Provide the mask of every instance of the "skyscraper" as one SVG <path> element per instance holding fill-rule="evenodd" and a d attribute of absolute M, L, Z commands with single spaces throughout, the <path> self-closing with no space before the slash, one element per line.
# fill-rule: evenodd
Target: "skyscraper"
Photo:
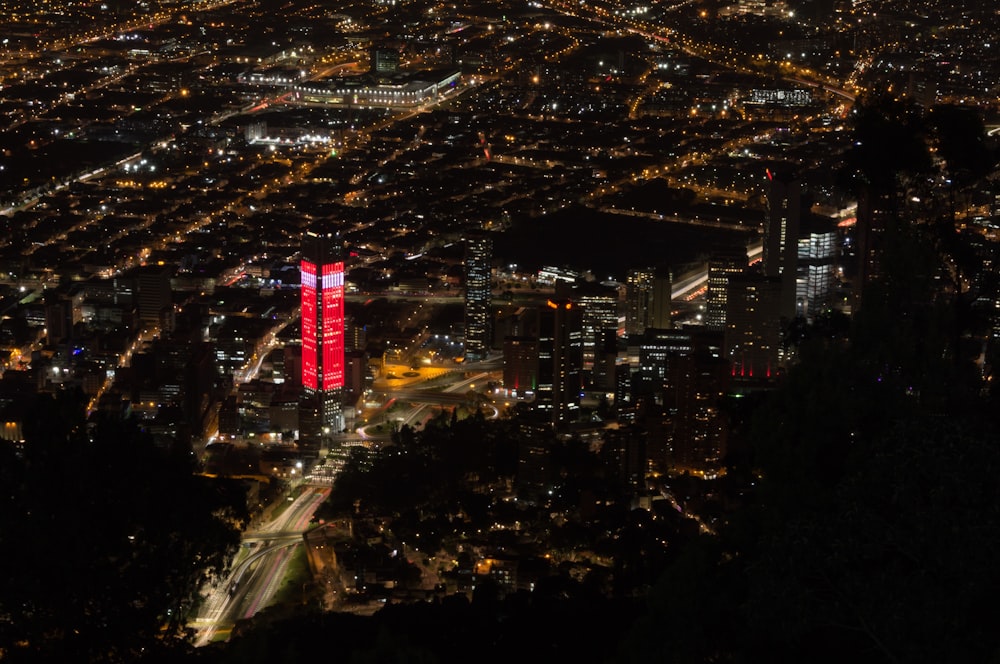
<path fill-rule="evenodd" d="M 301 265 L 302 382 L 304 391 L 303 417 L 300 422 L 300 441 L 304 447 L 318 447 L 323 431 L 340 432 L 344 426 L 342 402 L 344 383 L 344 268 L 342 242 L 335 231 L 306 231 L 303 241 Z"/>
<path fill-rule="evenodd" d="M 727 385 L 727 361 L 713 348 L 702 342 L 690 352 L 673 356 L 670 361 L 665 402 L 667 413 L 669 458 L 666 465 L 674 471 L 687 471 L 695 475 L 710 476 L 719 471 L 725 451 L 726 430 L 721 401 Z"/>
<path fill-rule="evenodd" d="M 592 376 L 599 348 L 604 349 L 606 334 L 614 336 L 617 332 L 619 321 L 619 302 L 617 290 L 608 287 L 587 283 L 576 286 L 574 297 L 579 304 L 581 311 L 583 342 L 583 370 Z"/>
<path fill-rule="evenodd" d="M 539 347 L 539 340 L 535 337 L 506 336 L 503 343 L 503 377 L 505 389 L 514 396 L 523 396 L 533 394 L 536 388 L 538 379 Z"/>
<path fill-rule="evenodd" d="M 672 280 L 670 274 L 666 271 L 648 268 L 629 270 L 626 281 L 626 335 L 642 335 L 647 328 L 669 329 L 671 325 Z"/>
<path fill-rule="evenodd" d="M 727 289 L 726 329 L 724 335 L 725 351 L 731 363 L 731 375 L 743 379 L 766 379 L 776 374 L 780 362 L 781 328 L 779 310 L 785 286 L 779 278 L 753 274 L 730 276 Z"/>
<path fill-rule="evenodd" d="M 135 273 L 135 283 L 133 291 L 136 301 L 139 320 L 143 325 L 159 325 L 165 310 L 172 308 L 172 296 L 170 280 L 172 273 L 172 268 L 151 265 L 138 268 Z"/>
<path fill-rule="evenodd" d="M 863 293 L 871 283 L 879 281 L 883 272 L 882 262 L 886 239 L 887 226 L 890 222 L 890 196 L 886 193 L 876 191 L 873 187 L 864 185 L 858 196 L 857 213 L 857 221 L 855 226 L 857 259 L 856 272 L 853 279 L 854 287 L 852 309 L 860 308 Z"/>
<path fill-rule="evenodd" d="M 730 277 L 741 274 L 748 266 L 748 257 L 746 249 L 742 247 L 721 248 L 712 252 L 708 259 L 705 326 L 714 330 L 724 330 L 726 323 L 726 314 L 727 288 Z"/>
<path fill-rule="evenodd" d="M 467 360 L 478 361 L 486 359 L 492 344 L 493 331 L 491 305 L 491 283 L 492 239 L 486 236 L 467 238 L 465 258 L 465 355 Z"/>
<path fill-rule="evenodd" d="M 795 305 L 799 230 L 801 214 L 801 182 L 791 173 L 768 171 L 767 212 L 764 231 L 763 256 L 764 274 L 769 277 L 775 277 L 781 279 L 780 316 L 787 320 L 794 318 L 796 311 Z"/>
<path fill-rule="evenodd" d="M 796 290 L 796 315 L 812 320 L 828 304 L 834 285 L 836 268 L 835 264 L 838 253 L 838 236 L 836 224 L 832 219 L 816 217 L 807 217 L 803 222 L 798 243 L 797 285 Z"/>
<path fill-rule="evenodd" d="M 581 309 L 568 299 L 563 297 L 554 297 L 539 308 L 539 342 L 538 382 L 536 396 L 536 403 L 539 410 L 551 412 L 551 423 L 558 425 L 568 422 L 579 408 L 582 385 L 582 336 Z"/>

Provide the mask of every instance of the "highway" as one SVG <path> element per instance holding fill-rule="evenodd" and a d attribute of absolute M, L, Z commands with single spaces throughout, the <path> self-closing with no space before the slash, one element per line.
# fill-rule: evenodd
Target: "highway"
<path fill-rule="evenodd" d="M 195 630 L 194 644 L 199 647 L 217 640 L 224 640 L 238 620 L 250 618 L 268 605 L 283 582 L 289 561 L 303 541 L 302 535 L 307 528 L 315 511 L 330 493 L 330 488 L 302 485 L 302 493 L 294 500 L 290 497 L 278 499 L 291 502 L 279 515 L 256 530 L 243 535 L 241 549 L 228 577 L 203 589 L 203 603 L 188 625 Z M 277 509 L 278 505 L 272 505 L 272 510 Z"/>
<path fill-rule="evenodd" d="M 445 389 L 440 389 L 440 385 L 435 389 L 415 389 L 383 390 L 375 392 L 389 397 L 385 405 L 401 402 L 416 404 L 406 414 L 393 417 L 376 413 L 370 414 L 365 419 L 371 420 L 371 424 L 359 426 L 355 432 L 363 439 L 384 439 L 385 435 L 372 434 L 367 431 L 368 428 L 374 428 L 384 421 L 393 420 L 400 424 L 414 426 L 429 417 L 427 413 L 429 405 L 446 405 L 455 406 L 472 403 L 468 395 L 468 390 L 474 389 L 475 384 L 485 385 L 491 378 L 489 371 L 480 371 L 469 377 L 460 379 L 450 384 Z M 500 414 L 495 407 L 489 406 L 494 411 L 488 416 L 496 417 Z M 471 368 L 465 367 L 463 374 Z"/>

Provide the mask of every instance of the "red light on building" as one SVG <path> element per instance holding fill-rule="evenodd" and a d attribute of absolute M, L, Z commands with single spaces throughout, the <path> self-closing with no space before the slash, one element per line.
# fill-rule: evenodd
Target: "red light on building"
<path fill-rule="evenodd" d="M 343 405 L 346 369 L 344 356 L 345 346 L 344 313 L 345 276 L 344 247 L 337 233 L 326 228 L 305 231 L 303 236 L 300 266 L 301 286 L 302 382 L 304 391 L 300 405 L 299 445 L 306 449 L 318 451 L 324 436 L 345 429 Z"/>
<path fill-rule="evenodd" d="M 322 269 L 322 293 L 323 323 L 322 327 L 323 363 L 322 390 L 328 390 L 344 387 L 344 262 L 325 264 Z"/>
<path fill-rule="evenodd" d="M 324 264 L 317 276 L 317 264 L 303 260 L 300 266 L 302 273 L 302 386 L 314 390 L 333 390 L 344 386 L 344 262 Z"/>
<path fill-rule="evenodd" d="M 303 260 L 300 265 L 301 275 L 301 314 L 302 336 L 302 382 L 304 387 L 315 390 L 318 386 L 317 371 L 318 364 L 317 349 L 319 336 L 317 326 L 317 299 L 316 295 L 317 281 L 317 266 L 313 263 Z"/>
<path fill-rule="evenodd" d="M 315 390 L 333 390 L 344 386 L 344 262 L 324 264 L 317 275 L 317 264 L 304 260 L 300 263 L 301 275 L 302 366 L 302 379 L 304 387 Z"/>

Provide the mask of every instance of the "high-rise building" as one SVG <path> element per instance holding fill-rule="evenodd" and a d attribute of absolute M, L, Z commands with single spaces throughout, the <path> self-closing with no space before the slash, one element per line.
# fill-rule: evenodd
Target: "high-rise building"
<path fill-rule="evenodd" d="M 590 385 L 591 389 L 613 394 L 616 386 L 616 370 L 619 363 L 625 361 L 624 352 L 624 342 L 620 347 L 618 334 L 614 331 L 604 330 L 598 333 L 595 346 L 593 368 L 590 374 Z"/>
<path fill-rule="evenodd" d="M 367 326 L 358 324 L 352 317 L 345 318 L 345 351 L 365 351 L 367 344 Z"/>
<path fill-rule="evenodd" d="M 674 472 L 683 471 L 710 477 L 720 470 L 726 446 L 727 428 L 721 405 L 729 373 L 726 360 L 718 353 L 718 349 L 705 346 L 689 353 L 677 355 L 671 359 L 667 382 L 668 386 L 666 398 L 669 454 L 668 465 Z"/>
<path fill-rule="evenodd" d="M 554 297 L 539 308 L 539 340 L 538 383 L 535 403 L 539 410 L 550 412 L 552 424 L 558 425 L 568 422 L 579 407 L 582 388 L 582 332 L 580 308 L 568 298 Z"/>
<path fill-rule="evenodd" d="M 648 328 L 639 339 L 630 339 L 630 349 L 629 354 L 638 360 L 631 379 L 633 396 L 646 396 L 651 402 L 662 405 L 670 359 L 674 355 L 692 352 L 692 339 L 690 331 L 682 330 Z"/>
<path fill-rule="evenodd" d="M 466 242 L 465 269 L 465 355 L 467 360 L 476 361 L 486 359 L 492 344 L 493 331 L 491 305 L 491 285 L 492 239 L 486 236 L 468 238 Z"/>
<path fill-rule="evenodd" d="M 72 306 L 68 299 L 60 297 L 52 297 L 46 299 L 45 310 L 45 327 L 47 334 L 47 343 L 53 345 L 72 336 L 73 329 Z"/>
<path fill-rule="evenodd" d="M 857 260 L 853 282 L 854 288 L 852 308 L 856 309 L 861 306 L 862 295 L 870 284 L 879 280 L 883 271 L 882 265 L 886 232 L 892 207 L 887 194 L 878 192 L 871 187 L 863 187 L 858 196 L 857 219 L 855 227 Z"/>
<path fill-rule="evenodd" d="M 798 250 L 801 214 L 801 183 L 796 176 L 788 172 L 779 172 L 768 170 L 767 210 L 764 231 L 763 254 L 763 266 L 765 275 L 780 279 L 782 288 L 779 315 L 787 320 L 794 318 L 796 313 L 795 305 Z"/>
<path fill-rule="evenodd" d="M 628 272 L 626 279 L 625 302 L 625 329 L 626 335 L 640 335 L 645 331 L 647 319 L 646 313 L 648 298 L 647 294 L 651 286 L 654 274 L 652 269 L 633 269 Z"/>
<path fill-rule="evenodd" d="M 781 345 L 781 330 L 780 309 L 783 286 L 780 278 L 754 274 L 746 274 L 730 277 L 727 292 L 726 325 L 724 347 L 731 364 L 731 376 L 743 379 L 765 379 L 775 375 L 779 368 Z"/>
<path fill-rule="evenodd" d="M 705 325 L 710 329 L 722 331 L 725 327 L 726 295 L 729 278 L 742 273 L 748 267 L 748 257 L 746 249 L 742 247 L 716 249 L 709 256 L 707 272 L 707 276 Z"/>
<path fill-rule="evenodd" d="M 618 290 L 602 286 L 588 284 L 579 286 L 575 289 L 574 297 L 581 309 L 582 339 L 583 346 L 582 355 L 583 369 L 590 377 L 593 373 L 599 348 L 603 350 L 606 333 L 616 334 L 619 322 Z"/>
<path fill-rule="evenodd" d="M 668 329 L 673 327 L 672 316 L 672 275 L 666 269 L 657 271 L 653 281 L 653 285 L 649 303 L 649 313 L 648 327 L 656 329 Z"/>
<path fill-rule="evenodd" d="M 802 228 L 798 242 L 797 282 L 796 289 L 796 314 L 810 320 L 821 311 L 829 301 L 834 285 L 839 239 L 838 230 L 834 220 L 820 217 L 810 217 L 803 220 Z"/>
<path fill-rule="evenodd" d="M 503 351 L 503 372 L 504 388 L 513 396 L 522 396 L 534 394 L 538 380 L 539 341 L 536 337 L 508 336 L 504 338 Z"/>
<path fill-rule="evenodd" d="M 136 270 L 134 292 L 139 322 L 146 325 L 159 326 L 166 310 L 172 308 L 172 294 L 170 280 L 172 273 L 172 268 L 152 265 L 142 267 Z"/>
<path fill-rule="evenodd" d="M 668 271 L 646 268 L 630 270 L 626 280 L 626 311 L 625 332 L 629 335 L 641 335 L 647 328 L 666 329 L 671 328 L 672 279 Z"/>
<path fill-rule="evenodd" d="M 323 433 L 341 431 L 344 427 L 342 399 L 345 378 L 344 359 L 344 267 L 342 242 L 337 232 L 309 230 L 305 234 L 302 245 L 301 272 L 302 382 L 304 393 L 303 405 L 307 416 L 300 418 L 300 442 L 303 447 L 318 449 Z"/>
<path fill-rule="evenodd" d="M 368 368 L 369 354 L 363 350 L 347 350 L 345 354 L 345 383 L 346 403 L 356 402 L 359 397 L 364 393 L 366 387 L 371 384 L 368 381 Z"/>

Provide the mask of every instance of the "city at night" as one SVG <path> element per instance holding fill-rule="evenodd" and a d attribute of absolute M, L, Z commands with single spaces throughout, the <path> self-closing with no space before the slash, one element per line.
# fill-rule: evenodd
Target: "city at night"
<path fill-rule="evenodd" d="M 0 584 L 0 662 L 236 664 L 309 661 L 454 663 L 581 662 L 589 664 L 1000 663 L 995 600 L 1000 590 L 1000 390 L 994 369 L 1000 362 L 1000 9 L 995 4 L 904 0 L 196 0 L 0 0 L 0 544 L 6 569 Z"/>

